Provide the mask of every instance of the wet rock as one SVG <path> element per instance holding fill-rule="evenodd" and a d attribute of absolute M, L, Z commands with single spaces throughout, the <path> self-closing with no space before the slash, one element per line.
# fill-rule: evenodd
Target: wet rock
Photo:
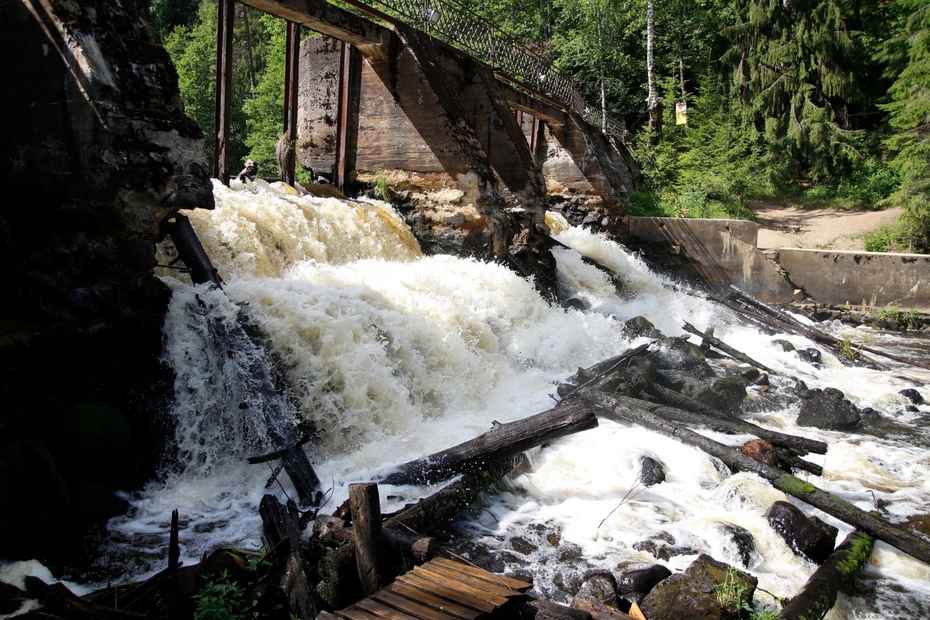
<path fill-rule="evenodd" d="M 621 574 L 618 584 L 619 594 L 625 599 L 632 602 L 641 603 L 643 599 L 658 583 L 672 575 L 671 571 L 666 567 L 660 564 L 655 564 L 645 568 L 626 571 Z"/>
<path fill-rule="evenodd" d="M 913 388 L 907 388 L 900 391 L 899 394 L 903 396 L 909 400 L 914 404 L 918 404 L 924 402 L 924 398 L 919 391 Z"/>
<path fill-rule="evenodd" d="M 880 413 L 876 410 L 870 407 L 865 407 L 860 410 L 860 419 L 864 421 L 871 422 L 879 421 L 882 417 Z"/>
<path fill-rule="evenodd" d="M 664 482 L 666 477 L 664 464 L 657 459 L 647 456 L 643 456 L 640 460 L 641 466 L 639 479 L 644 485 L 648 487 Z"/>
<path fill-rule="evenodd" d="M 815 392 L 809 394 L 805 392 L 798 394 L 802 398 L 799 416 L 795 422 L 799 425 L 831 430 L 844 430 L 857 426 L 861 420 L 859 409 L 847 399 L 843 393 L 832 388 Z"/>
<path fill-rule="evenodd" d="M 806 348 L 808 349 L 798 350 L 797 353 L 798 358 L 813 365 L 819 365 L 822 360 L 822 355 L 820 351 L 814 348 Z"/>
<path fill-rule="evenodd" d="M 528 555 L 535 551 L 537 547 L 523 538 L 519 537 L 515 537 L 510 540 L 511 545 L 515 551 L 525 555 Z"/>
<path fill-rule="evenodd" d="M 654 557 L 661 560 L 668 560 L 673 557 L 684 555 L 693 555 L 698 553 L 698 550 L 688 545 L 679 545 L 673 536 L 666 532 L 662 532 L 653 538 L 648 540 L 640 541 L 632 545 L 635 550 L 648 552 Z"/>
<path fill-rule="evenodd" d="M 675 338 L 667 339 L 656 355 L 659 359 L 658 368 L 665 370 L 674 370 L 683 371 L 695 377 L 714 377 L 714 371 L 706 361 L 705 356 L 699 347 L 685 340 Z"/>
<path fill-rule="evenodd" d="M 838 530 L 815 517 L 807 517 L 800 509 L 786 501 L 779 501 L 772 504 L 766 512 L 765 516 L 771 526 L 786 542 L 796 553 L 818 564 L 822 564 L 834 549 Z"/>
<path fill-rule="evenodd" d="M 751 441 L 742 446 L 741 451 L 758 461 L 762 462 L 771 466 L 776 466 L 776 455 L 775 448 L 767 441 L 759 439 Z"/>
<path fill-rule="evenodd" d="M 616 371 L 607 377 L 607 381 L 602 384 L 601 389 L 607 392 L 612 392 L 638 397 L 645 388 L 656 379 L 656 359 L 652 356 L 631 359 L 627 365 L 621 370 Z"/>
<path fill-rule="evenodd" d="M 754 538 L 751 532 L 744 528 L 732 523 L 724 523 L 720 525 L 730 540 L 729 544 L 725 545 L 725 552 L 728 552 L 728 561 L 738 561 L 744 568 L 751 568 L 761 559 L 756 551 L 756 547 Z"/>
<path fill-rule="evenodd" d="M 587 310 L 591 307 L 587 302 L 577 297 L 570 297 L 563 302 L 562 305 L 563 308 L 569 308 L 578 310 L 583 311 Z"/>
<path fill-rule="evenodd" d="M 795 384 L 793 389 L 796 394 L 803 391 L 808 391 L 809 389 L 806 383 L 802 380 L 798 380 Z"/>
<path fill-rule="evenodd" d="M 786 340 L 781 339 L 777 339 L 772 342 L 781 347 L 782 351 L 787 352 L 795 352 L 796 348 L 793 343 Z"/>
<path fill-rule="evenodd" d="M 664 339 L 664 335 L 647 319 L 641 316 L 630 318 L 624 325 L 623 330 L 623 335 L 629 338 L 645 337 L 650 338 Z"/>
<path fill-rule="evenodd" d="M 615 579 L 612 574 L 606 571 L 590 571 L 585 577 L 584 581 L 575 596 L 572 605 L 579 601 L 592 601 L 613 608 L 618 608 L 617 584 Z"/>
<path fill-rule="evenodd" d="M 758 384 L 757 382 L 760 378 L 764 376 L 761 371 L 755 368 L 749 368 L 740 371 L 740 376 L 749 384 Z M 767 376 L 765 380 L 765 386 L 768 382 Z"/>
<path fill-rule="evenodd" d="M 658 584 L 645 598 L 641 606 L 643 612 L 649 620 L 732 620 L 739 618 L 742 604 L 751 602 L 757 583 L 756 578 L 702 554 L 682 573 L 673 575 Z"/>
<path fill-rule="evenodd" d="M 920 410 L 916 405 L 906 405 L 904 409 L 905 412 L 913 413 L 917 413 L 921 411 Z"/>
<path fill-rule="evenodd" d="M 694 392 L 691 396 L 700 402 L 714 409 L 728 413 L 737 414 L 747 394 L 745 386 L 742 381 L 732 378 L 722 378 L 712 382 L 709 386 Z"/>

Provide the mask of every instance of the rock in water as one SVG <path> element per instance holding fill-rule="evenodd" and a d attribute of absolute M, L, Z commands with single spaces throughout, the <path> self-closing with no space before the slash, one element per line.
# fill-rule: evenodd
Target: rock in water
<path fill-rule="evenodd" d="M 770 506 L 765 515 L 770 525 L 788 544 L 796 553 L 818 564 L 822 564 L 833 551 L 838 530 L 815 517 L 807 517 L 800 509 L 786 501 L 777 501 Z"/>
<path fill-rule="evenodd" d="M 735 620 L 740 617 L 741 604 L 751 602 L 757 583 L 757 578 L 702 554 L 682 573 L 673 575 L 660 583 L 646 596 L 641 605 L 642 611 L 649 620 Z"/>
<path fill-rule="evenodd" d="M 842 392 L 831 388 L 821 391 L 814 390 L 809 393 L 798 394 L 802 397 L 800 412 L 795 422 L 799 425 L 831 430 L 844 430 L 857 426 L 860 421 L 860 413 L 858 408 L 848 400 Z"/>

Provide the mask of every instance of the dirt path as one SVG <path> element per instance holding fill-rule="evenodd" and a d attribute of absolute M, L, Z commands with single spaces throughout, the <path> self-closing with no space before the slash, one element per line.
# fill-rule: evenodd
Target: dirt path
<path fill-rule="evenodd" d="M 757 215 L 759 225 L 758 248 L 798 248 L 844 250 L 864 250 L 863 234 L 895 223 L 901 214 L 902 209 L 888 209 L 880 211 L 864 211 L 833 209 L 807 209 L 758 201 L 749 201 L 748 205 Z"/>

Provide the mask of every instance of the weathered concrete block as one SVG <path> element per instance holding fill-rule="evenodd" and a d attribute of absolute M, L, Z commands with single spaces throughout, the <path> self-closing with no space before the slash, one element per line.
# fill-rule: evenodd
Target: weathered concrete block
<path fill-rule="evenodd" d="M 627 221 L 629 240 L 638 245 L 645 245 L 680 257 L 679 269 L 683 275 L 696 277 L 713 284 L 731 284 L 767 302 L 791 302 L 794 289 L 780 272 L 776 264 L 766 259 L 756 246 L 759 226 L 752 222 L 737 220 L 719 220 L 630 217 Z"/>
<path fill-rule="evenodd" d="M 864 302 L 874 305 L 898 304 L 904 307 L 930 308 L 930 256 L 910 254 L 893 254 L 862 252 L 848 252 L 801 249 L 779 249 L 778 260 L 793 282 L 819 303 L 828 304 L 859 304 Z"/>

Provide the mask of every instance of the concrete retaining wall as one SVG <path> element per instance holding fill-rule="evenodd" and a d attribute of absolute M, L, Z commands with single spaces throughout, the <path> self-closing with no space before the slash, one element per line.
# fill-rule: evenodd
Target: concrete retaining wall
<path fill-rule="evenodd" d="M 820 303 L 841 305 L 848 304 L 857 305 L 864 302 L 877 306 L 896 304 L 904 308 L 930 309 L 930 256 L 926 255 L 814 250 L 810 249 L 779 249 L 777 259 L 783 269 L 788 272 L 791 281 Z"/>
<path fill-rule="evenodd" d="M 731 284 L 767 302 L 786 303 L 808 297 L 820 304 L 857 305 L 864 302 L 878 306 L 896 304 L 904 308 L 930 309 L 930 256 L 924 255 L 794 249 L 760 252 L 756 246 L 758 225 L 749 221 L 629 217 L 627 227 L 629 245 L 649 250 L 651 259 L 683 275 L 696 277 L 713 284 Z"/>

